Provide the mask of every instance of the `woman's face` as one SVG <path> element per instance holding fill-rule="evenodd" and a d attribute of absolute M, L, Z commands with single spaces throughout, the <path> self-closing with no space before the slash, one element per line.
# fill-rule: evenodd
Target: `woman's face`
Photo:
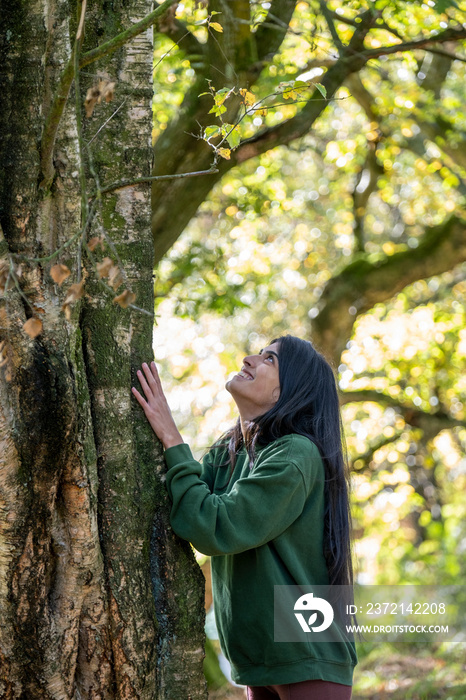
<path fill-rule="evenodd" d="M 233 397 L 243 419 L 250 420 L 265 413 L 273 407 L 280 395 L 279 374 L 279 343 L 275 343 L 265 348 L 258 354 L 244 357 L 242 370 L 226 383 L 226 388 Z"/>

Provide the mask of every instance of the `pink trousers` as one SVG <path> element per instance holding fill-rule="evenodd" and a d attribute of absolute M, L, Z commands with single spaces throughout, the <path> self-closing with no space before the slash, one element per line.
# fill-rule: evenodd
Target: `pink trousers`
<path fill-rule="evenodd" d="M 311 680 L 294 683 L 281 685 L 259 686 L 247 686 L 247 700 L 351 700 L 352 688 L 353 687 L 337 683 L 320 680 Z"/>

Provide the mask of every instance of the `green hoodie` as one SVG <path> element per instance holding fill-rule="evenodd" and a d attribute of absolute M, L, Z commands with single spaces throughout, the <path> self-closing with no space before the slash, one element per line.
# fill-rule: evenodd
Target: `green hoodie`
<path fill-rule="evenodd" d="M 324 466 L 317 447 L 306 437 L 291 433 L 256 451 L 255 461 L 251 468 L 245 449 L 240 451 L 232 474 L 226 448 L 215 448 L 208 453 L 201 464 L 194 459 L 188 446 L 183 444 L 167 449 L 165 455 L 168 468 L 166 482 L 172 502 L 171 521 L 174 531 L 181 537 L 191 542 L 197 550 L 212 557 L 211 562 L 215 616 L 222 650 L 231 664 L 233 681 L 247 685 L 276 685 L 318 679 L 351 685 L 356 654 L 353 642 L 320 643 L 315 641 L 274 642 L 274 585 L 328 585 L 328 572 L 323 553 L 324 494 Z"/>

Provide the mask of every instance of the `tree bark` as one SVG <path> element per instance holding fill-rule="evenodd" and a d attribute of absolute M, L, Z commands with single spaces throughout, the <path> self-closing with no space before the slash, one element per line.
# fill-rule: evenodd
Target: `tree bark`
<path fill-rule="evenodd" d="M 92 142 L 93 163 L 86 163 L 86 148 L 80 157 L 77 115 L 72 91 L 57 133 L 54 158 L 55 178 L 49 192 L 41 191 L 40 137 L 63 71 L 71 56 L 79 17 L 69 17 L 69 3 L 38 0 L 9 2 L 2 6 L 0 130 L 1 257 L 17 274 L 17 287 L 11 282 L 0 302 L 0 344 L 3 362 L 0 371 L 0 616 L 0 698 L 144 700 L 206 697 L 203 676 L 203 578 L 188 544 L 177 539 L 169 527 L 169 505 L 163 482 L 164 463 L 161 448 L 130 392 L 138 366 L 152 357 L 152 238 L 149 226 L 149 194 L 131 187 L 104 198 L 88 236 L 101 235 L 103 226 L 114 244 L 95 256 L 119 257 L 128 275 L 123 285 L 137 293 L 136 304 L 147 313 L 114 304 L 114 292 L 102 288 L 89 254 L 78 250 L 78 239 L 53 260 L 45 260 L 83 227 L 80 183 L 94 171 L 101 183 L 150 173 L 152 34 L 146 31 L 97 65 L 98 75 L 117 81 L 115 103 L 99 105 L 84 127 L 84 146 L 116 109 L 120 110 Z M 114 36 L 152 10 L 149 0 L 135 0 L 109 13 L 98 0 L 87 6 L 84 51 Z M 85 294 L 72 305 L 68 320 L 60 309 L 76 278 L 79 257 Z M 50 277 L 50 266 L 58 261 L 75 270 L 60 288 Z M 24 332 L 23 323 L 32 317 L 43 320 L 43 332 L 33 339 Z M 94 82 L 89 65 L 81 76 L 83 94 Z"/>

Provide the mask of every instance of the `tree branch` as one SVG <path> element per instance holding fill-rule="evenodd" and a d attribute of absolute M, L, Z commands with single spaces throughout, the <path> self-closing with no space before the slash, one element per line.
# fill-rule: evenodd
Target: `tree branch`
<path fill-rule="evenodd" d="M 399 431 L 390 437 L 381 436 L 376 442 L 369 444 L 367 450 L 363 453 L 356 455 L 352 464 L 351 470 L 355 472 L 360 472 L 367 468 L 370 462 L 372 461 L 374 453 L 399 439 L 403 431 Z M 360 466 L 356 467 L 354 465 L 356 461 L 360 461 L 364 463 Z"/>
<path fill-rule="evenodd" d="M 320 7 L 323 15 L 325 19 L 331 35 L 339 54 L 342 55 L 344 48 L 343 44 L 339 36 L 334 24 L 333 19 L 333 13 L 330 12 L 325 1 L 326 0 L 320 0 Z"/>
<path fill-rule="evenodd" d="M 433 48 L 425 48 L 426 52 L 436 55 L 451 59 L 453 61 L 457 60 L 461 62 L 466 63 L 466 58 L 450 52 L 439 49 Z"/>
<path fill-rule="evenodd" d="M 354 234 L 356 242 L 356 252 L 364 252 L 364 221 L 367 204 L 372 193 L 377 190 L 378 180 L 379 176 L 384 174 L 384 169 L 377 159 L 377 147 L 378 143 L 375 141 L 368 141 L 367 146 L 368 148 L 365 163 L 357 175 L 355 185 L 352 193 L 353 203 L 353 208 L 355 223 Z"/>
<path fill-rule="evenodd" d="M 334 11 L 329 11 L 331 16 L 334 20 L 353 27 L 358 27 L 358 22 L 354 19 L 349 18 Z M 386 22 L 382 22 L 377 24 L 377 29 L 383 29 L 388 32 L 400 39 L 402 42 L 403 38 L 398 31 L 389 26 Z"/>
<path fill-rule="evenodd" d="M 344 53 L 337 62 L 331 66 L 320 81 L 326 87 L 328 99 L 332 97 L 336 91 L 350 75 L 358 71 L 372 58 L 376 58 L 385 54 L 422 48 L 429 44 L 457 40 L 466 37 L 466 28 L 448 29 L 440 34 L 420 40 L 393 45 L 370 50 L 364 49 L 364 39 L 379 15 L 368 10 L 360 16 L 361 21 Z M 321 105 L 319 109 L 313 100 L 321 100 L 321 95 L 316 90 L 308 103 L 295 117 L 260 132 L 255 136 L 244 141 L 232 155 L 232 159 L 239 163 L 264 152 L 279 143 L 285 145 L 308 132 L 311 125 L 324 109 L 325 105 Z"/>
<path fill-rule="evenodd" d="M 260 66 L 255 70 L 259 73 L 265 60 L 274 56 L 280 47 L 287 32 L 297 1 L 298 0 L 272 0 L 266 19 L 266 25 L 261 24 L 253 37 L 255 41 L 258 61 Z M 269 28 L 271 23 L 273 29 Z"/>
<path fill-rule="evenodd" d="M 233 150 L 229 161 L 221 160 L 218 164 L 218 173 L 206 178 L 196 179 L 196 194 L 186 192 L 180 183 L 175 183 L 168 189 L 155 183 L 152 193 L 154 212 L 152 219 L 155 261 L 158 262 L 178 237 L 203 200 L 218 180 L 234 166 L 280 144 L 285 145 L 309 132 L 313 124 L 349 74 L 361 68 L 366 60 L 358 51 L 377 16 L 370 11 L 361 16 L 361 22 L 349 43 L 353 53 L 345 56 L 332 65 L 320 81 L 326 87 L 328 99 L 323 99 L 321 93 L 316 89 L 305 107 L 293 118 L 276 126 L 265 129 L 254 137 L 243 141 L 237 149 Z M 156 174 L 209 167 L 212 152 L 201 140 L 193 147 L 192 136 L 188 142 L 184 135 L 195 127 L 194 119 L 205 125 L 208 108 L 198 96 L 204 87 L 198 75 L 198 80 L 185 99 L 178 113 L 178 120 L 171 123 L 168 129 L 164 131 L 156 145 L 155 152 Z M 181 208 L 177 205 L 181 198 L 185 205 Z M 250 72 L 247 77 L 253 79 L 254 73 Z M 163 206 L 157 206 L 156 202 L 163 202 Z M 276 0 L 276 8 L 281 4 Z M 227 122 L 233 123 L 234 117 Z"/>
<path fill-rule="evenodd" d="M 442 410 L 431 413 L 421 410 L 411 405 L 402 403 L 394 397 L 373 390 L 367 389 L 363 390 L 345 391 L 340 393 L 340 403 L 344 405 L 355 402 L 372 402 L 381 404 L 392 407 L 402 416 L 405 422 L 413 427 L 418 428 L 430 434 L 438 434 L 441 430 L 450 429 L 457 427 L 466 427 L 466 421 L 453 418 L 450 414 Z"/>
<path fill-rule="evenodd" d="M 379 123 L 380 118 L 375 105 L 375 101 L 372 95 L 364 85 L 359 74 L 351 74 L 345 82 L 346 85 L 349 89 L 351 94 L 363 109 L 369 121 L 372 122 Z"/>
<path fill-rule="evenodd" d="M 367 60 L 395 53 L 415 50 L 424 48 L 430 44 L 442 43 L 450 41 L 457 41 L 466 38 L 466 27 L 459 26 L 456 28 L 447 28 L 444 32 L 417 40 L 382 47 L 374 49 L 365 49 L 363 52 Z"/>
<path fill-rule="evenodd" d="M 208 178 L 199 178 L 196 182 L 196 197 L 186 196 L 181 184 L 168 188 L 158 187 L 156 183 L 153 189 L 153 202 L 164 201 L 163 206 L 155 206 L 152 224 L 156 262 L 162 257 L 178 237 L 198 207 L 198 203 L 207 196 L 213 185 L 230 169 L 279 145 L 286 145 L 308 133 L 337 91 L 350 75 L 360 70 L 372 55 L 364 47 L 365 38 L 381 14 L 369 9 L 358 17 L 357 27 L 344 53 L 326 72 L 320 80 L 327 90 L 327 100 L 322 99 L 321 93 L 316 89 L 306 105 L 292 118 L 258 132 L 255 136 L 245 140 L 231 152 L 231 160 L 218 162 L 218 173 Z M 198 97 L 204 86 L 199 75 L 196 84 L 186 97 L 178 113 L 178 120 L 172 123 L 162 134 L 155 148 L 157 174 L 182 171 L 188 168 L 195 170 L 208 167 L 211 154 L 205 144 L 199 143 L 194 149 L 180 133 L 192 131 L 196 120 L 201 124 L 205 123 L 207 109 Z M 259 26 L 256 35 L 257 54 L 264 59 L 270 48 L 267 44 L 268 36 L 274 43 L 279 33 Z M 274 0 L 270 9 L 273 14 L 290 12 L 295 5 L 289 0 Z M 444 41 L 460 33 L 444 32 L 434 37 L 425 38 L 422 44 Z M 252 81 L 262 68 L 261 60 L 247 72 L 246 78 Z M 181 196 L 186 203 L 182 210 L 176 207 Z M 271 44 L 274 52 L 278 42 Z M 235 118 L 234 114 L 228 121 L 232 123 Z M 380 54 L 384 54 L 384 49 L 378 49 Z M 404 45 L 398 43 L 397 50 Z M 417 42 L 415 48 L 421 45 Z"/>
<path fill-rule="evenodd" d="M 171 6 L 175 4 L 178 0 L 166 0 L 143 19 L 131 26 L 129 29 L 122 32 L 112 39 L 85 53 L 81 56 L 80 63 L 80 69 L 111 53 L 121 47 L 153 25 Z"/>
<path fill-rule="evenodd" d="M 360 22 L 342 56 L 327 71 L 320 81 L 326 89 L 327 100 L 322 100 L 321 92 L 316 89 L 303 109 L 292 118 L 260 132 L 255 136 L 242 142 L 236 151 L 232 152 L 232 160 L 237 164 L 241 163 L 266 151 L 278 144 L 285 145 L 307 133 L 312 125 L 327 105 L 327 101 L 331 99 L 350 74 L 358 71 L 366 64 L 366 59 L 362 50 L 365 38 L 379 14 L 368 11 L 360 15 Z"/>
<path fill-rule="evenodd" d="M 427 229 L 417 248 L 403 250 L 390 256 L 385 256 L 374 262 L 366 256 L 356 259 L 330 280 L 325 288 L 319 303 L 320 307 L 317 317 L 313 319 L 311 327 L 313 339 L 320 348 L 333 358 L 339 358 L 351 333 L 356 317 L 365 312 L 378 303 L 386 301 L 416 280 L 423 279 L 448 271 L 466 259 L 466 221 L 456 216 L 452 216 L 440 225 Z"/>
<path fill-rule="evenodd" d="M 442 132 L 436 122 L 425 122 L 417 116 L 422 113 L 422 102 L 417 111 L 413 111 L 412 115 L 421 130 L 419 134 L 406 138 L 401 146 L 427 161 L 438 160 L 427 156 L 424 141 L 426 137 L 433 142 L 450 158 L 454 165 L 466 166 L 464 142 L 457 144 L 448 142 L 445 125 Z M 388 139 L 390 135 L 385 126 L 381 124 L 374 98 L 362 83 L 359 74 L 352 74 L 347 78 L 346 83 L 352 95 L 358 102 L 363 109 L 369 121 L 376 123 L 384 138 Z M 441 87 L 447 75 L 451 61 L 446 61 L 445 56 L 434 59 L 421 86 L 427 90 L 433 90 L 435 95 L 439 96 Z M 466 198 L 466 184 L 461 174 L 453 166 L 442 161 L 442 165 L 450 170 L 457 178 L 459 183 L 457 187 L 458 191 Z M 451 126 L 452 132 L 455 127 Z"/>
<path fill-rule="evenodd" d="M 54 177 L 53 152 L 58 129 L 68 97 L 75 73 L 75 47 L 60 80 L 51 109 L 45 123 L 41 143 L 41 161 L 42 181 L 40 186 L 46 189 L 50 187 Z M 81 68 L 118 49 L 130 40 L 143 32 L 155 23 L 158 18 L 178 0 L 166 0 L 163 4 L 159 6 L 145 18 L 107 42 L 96 48 L 81 55 L 78 66 Z"/>
<path fill-rule="evenodd" d="M 355 28 L 359 25 L 358 24 L 355 19 L 352 19 L 338 13 L 337 12 L 328 10 L 329 13 L 334 20 L 353 27 L 354 28 Z"/>

